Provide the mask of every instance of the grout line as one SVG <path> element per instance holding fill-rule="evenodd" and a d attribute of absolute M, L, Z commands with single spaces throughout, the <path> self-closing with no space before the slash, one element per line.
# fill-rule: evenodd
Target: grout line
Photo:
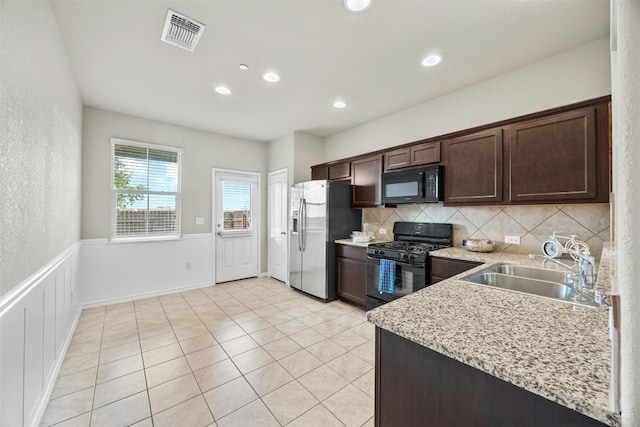
<path fill-rule="evenodd" d="M 241 371 L 236 363 L 226 350 L 225 351 L 220 342 L 214 337 L 214 345 L 218 345 L 222 351 L 227 357 L 215 363 L 221 362 L 228 359 L 238 371 L 240 376 L 233 379 L 222 384 L 217 385 L 214 389 L 241 377 L 248 384 L 256 394 L 257 398 L 250 402 L 238 408 L 221 418 L 222 419 L 251 404 L 258 400 L 263 404 L 276 420 L 278 420 L 271 409 L 257 392 L 251 383 L 246 379 L 246 375 L 265 367 L 272 363 L 277 363 L 279 367 L 289 374 L 293 378 L 275 389 L 270 391 L 265 396 L 269 395 L 282 387 L 295 382 L 301 386 L 318 402 L 298 416 L 298 418 L 317 406 L 321 405 L 335 417 L 339 419 L 337 415 L 332 412 L 299 381 L 299 378 L 325 365 L 346 382 L 345 386 L 342 387 L 326 398 L 329 398 L 349 385 L 354 384 L 327 364 L 338 358 L 352 353 L 359 360 L 368 365 L 370 363 L 363 359 L 356 354 L 351 352 L 370 341 L 369 339 L 352 330 L 366 323 L 366 321 L 359 316 L 354 316 L 353 322 L 339 323 L 341 331 L 326 338 L 322 333 L 322 340 L 319 342 L 329 341 L 343 349 L 344 353 L 326 362 L 319 359 L 321 365 L 297 377 L 291 374 L 280 361 L 285 358 L 276 359 L 263 347 L 269 344 L 285 338 L 289 338 L 297 333 L 305 331 L 312 331 L 319 334 L 314 328 L 319 325 L 309 326 L 299 321 L 299 318 L 314 314 L 325 318 L 325 323 L 346 316 L 351 316 L 357 314 L 357 309 L 347 306 L 342 302 L 334 302 L 319 306 L 310 307 L 309 304 L 303 304 L 306 300 L 302 297 L 291 294 L 291 298 L 286 295 L 286 291 L 276 293 L 270 285 L 267 289 L 259 288 L 266 291 L 264 292 L 260 291 L 260 295 L 255 298 L 274 298 L 272 302 L 255 308 L 258 312 L 253 309 L 242 302 L 252 295 L 245 290 L 251 285 L 247 284 L 243 287 L 240 283 L 236 283 L 241 290 L 234 292 L 227 292 L 223 289 L 224 293 L 221 297 L 229 303 L 223 305 L 227 306 L 227 310 L 215 303 L 215 300 L 218 295 L 212 297 L 204 291 L 200 291 L 200 294 L 208 299 L 212 305 L 228 318 L 232 319 L 234 324 L 242 329 L 243 333 L 242 337 L 248 337 L 254 340 L 249 333 L 242 328 L 241 324 L 254 320 L 261 319 L 265 320 L 270 325 L 251 333 L 255 333 L 266 329 L 271 328 L 283 334 L 284 336 L 276 340 L 268 342 L 263 345 L 257 342 L 258 346 L 233 356 L 234 357 L 259 348 L 266 352 L 274 361 L 245 373 Z M 146 339 L 166 333 L 171 332 L 175 342 L 167 345 L 174 345 L 177 343 L 180 347 L 181 357 L 186 360 L 189 368 L 189 373 L 179 376 L 180 377 L 190 375 L 196 383 L 201 396 L 205 401 L 211 417 L 215 420 L 209 403 L 204 397 L 204 393 L 200 385 L 195 377 L 195 372 L 188 363 L 187 355 L 181 345 L 176 331 L 199 326 L 194 324 L 176 329 L 170 319 L 169 314 L 180 310 L 170 310 L 171 302 L 162 303 L 162 297 L 153 297 L 157 299 L 164 315 L 163 323 L 166 319 L 172 331 L 167 331 L 144 338 Z M 142 363 L 142 370 L 144 377 L 151 421 L 153 426 L 153 412 L 150 399 L 149 386 L 146 373 L 147 368 L 151 368 L 151 366 L 147 366 L 143 356 L 142 341 L 139 318 L 146 310 L 137 308 L 135 302 L 131 302 L 133 309 L 132 311 L 136 325 L 135 329 L 137 336 L 137 342 L 139 353 L 133 356 L 140 356 Z M 198 309 L 206 305 L 191 305 L 186 297 L 182 293 L 172 294 L 171 300 L 175 298 L 179 305 L 183 302 L 188 305 L 189 314 L 185 313 L 184 319 L 182 316 L 173 317 L 176 323 L 193 316 L 199 320 L 200 324 L 205 326 L 207 332 L 201 335 L 208 334 L 213 337 L 213 334 L 206 325 L 203 320 L 207 311 Z M 102 320 L 98 350 L 98 364 L 96 368 L 96 377 L 94 381 L 92 402 L 90 413 L 92 418 L 94 409 L 96 392 L 98 371 L 103 357 L 102 348 L 104 341 L 105 333 L 108 328 L 107 319 L 109 312 L 109 306 L 104 306 L 101 316 Z M 349 350 L 331 341 L 331 338 L 346 332 L 350 332 L 365 340 L 363 343 Z M 306 327 L 301 331 L 297 331 L 292 334 L 287 334 L 276 327 L 292 320 L 296 320 Z M 236 321 L 232 316 L 241 313 L 236 310 L 239 305 L 247 309 L 243 312 L 253 312 L 258 317 L 241 322 Z M 273 324 L 265 318 L 276 314 L 285 315 L 292 318 L 291 319 Z M 308 313 L 304 312 L 299 316 L 294 316 L 285 311 L 297 308 L 302 306 Z M 194 396 L 169 407 L 158 413 L 163 412 L 199 396 Z M 301 346 L 303 350 L 315 357 L 317 357 L 307 350 L 308 347 Z M 369 373 L 368 370 L 353 381 L 356 381 Z M 108 381 L 114 380 L 133 373 L 128 373 L 111 379 Z M 126 396 L 113 402 L 109 402 L 106 406 L 131 396 Z M 176 359 L 169 359 L 153 366 L 169 362 Z M 354 385 L 355 388 L 368 396 L 368 394 L 364 392 L 358 387 Z M 194 337 L 186 338 L 185 341 L 199 337 L 200 335 Z M 196 350 L 199 351 L 204 350 L 213 346 L 208 346 L 203 349 Z M 110 362 L 115 362 L 124 358 L 119 358 Z M 215 364 L 211 364 L 198 369 L 202 369 Z M 166 347 L 162 346 L 148 351 Z M 192 291 L 189 291 L 189 295 L 194 295 Z M 284 299 L 275 300 L 279 296 Z M 117 345 L 124 345 L 129 344 L 129 342 Z M 118 334 L 114 333 L 109 336 L 115 336 Z M 356 317 L 360 322 L 355 322 Z M 104 349 L 113 348 L 115 345 Z M 323 311 L 327 313 L 318 314 Z M 265 313 L 260 315 L 259 312 Z M 329 318 L 325 317 L 329 314 Z"/>

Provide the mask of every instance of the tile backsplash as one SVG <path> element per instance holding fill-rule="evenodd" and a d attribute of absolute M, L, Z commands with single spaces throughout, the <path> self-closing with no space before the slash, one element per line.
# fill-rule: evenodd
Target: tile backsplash
<path fill-rule="evenodd" d="M 368 223 L 368 230 L 375 232 L 377 240 L 393 240 L 393 223 L 398 221 L 452 223 L 454 230 L 454 246 L 460 246 L 463 239 L 469 238 L 490 239 L 496 242 L 498 251 L 517 253 L 541 253 L 541 245 L 555 230 L 564 235 L 572 235 L 588 244 L 593 255 L 598 259 L 602 252 L 603 243 L 610 240 L 610 215 L 609 204 L 538 205 L 470 207 L 446 207 L 441 204 L 410 204 L 399 205 L 395 208 L 371 208 L 363 209 L 363 222 Z M 521 245 L 504 244 L 504 235 L 520 236 Z M 380 234 L 380 228 L 387 228 L 387 234 Z"/>

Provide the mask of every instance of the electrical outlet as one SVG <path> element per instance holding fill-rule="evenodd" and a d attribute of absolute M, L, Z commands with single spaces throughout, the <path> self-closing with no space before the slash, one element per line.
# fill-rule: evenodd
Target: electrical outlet
<path fill-rule="evenodd" d="M 509 235 L 505 235 L 504 240 L 505 243 L 510 244 L 520 244 L 520 238 L 519 236 Z"/>
<path fill-rule="evenodd" d="M 383 227 L 380 227 L 379 230 L 379 234 L 384 235 L 388 234 L 387 233 L 387 229 Z"/>
<path fill-rule="evenodd" d="M 204 217 L 195 217 L 195 224 L 198 225 L 204 225 Z"/>

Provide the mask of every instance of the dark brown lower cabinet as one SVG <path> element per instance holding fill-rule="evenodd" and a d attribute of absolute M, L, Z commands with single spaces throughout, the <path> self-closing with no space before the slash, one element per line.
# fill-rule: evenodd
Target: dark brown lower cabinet
<path fill-rule="evenodd" d="M 375 389 L 375 426 L 380 427 L 445 427 L 449 426 L 526 427 L 540 426 L 585 427 L 605 426 L 605 424 L 476 369 L 380 328 L 376 328 Z"/>
<path fill-rule="evenodd" d="M 342 299 L 362 307 L 366 306 L 366 248 L 364 247 L 350 245 L 336 244 L 336 260 L 337 292 L 338 296 Z"/>
<path fill-rule="evenodd" d="M 483 264 L 480 262 L 435 257 L 431 256 L 430 259 L 430 284 L 433 284 L 449 278 L 453 276 Z"/>

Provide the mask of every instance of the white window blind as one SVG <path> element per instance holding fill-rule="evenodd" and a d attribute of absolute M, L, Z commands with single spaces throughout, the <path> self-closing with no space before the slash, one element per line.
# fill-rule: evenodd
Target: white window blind
<path fill-rule="evenodd" d="M 164 147 L 112 138 L 112 206 L 113 210 L 112 239 L 129 238 L 141 238 L 180 237 L 180 179 L 182 150 L 170 147 Z"/>
<path fill-rule="evenodd" d="M 222 182 L 222 206 L 224 218 L 223 227 L 223 231 L 240 230 L 252 230 L 251 220 L 252 216 L 251 211 L 252 210 L 251 199 L 252 183 L 243 181 L 230 181 L 226 180 Z"/>

